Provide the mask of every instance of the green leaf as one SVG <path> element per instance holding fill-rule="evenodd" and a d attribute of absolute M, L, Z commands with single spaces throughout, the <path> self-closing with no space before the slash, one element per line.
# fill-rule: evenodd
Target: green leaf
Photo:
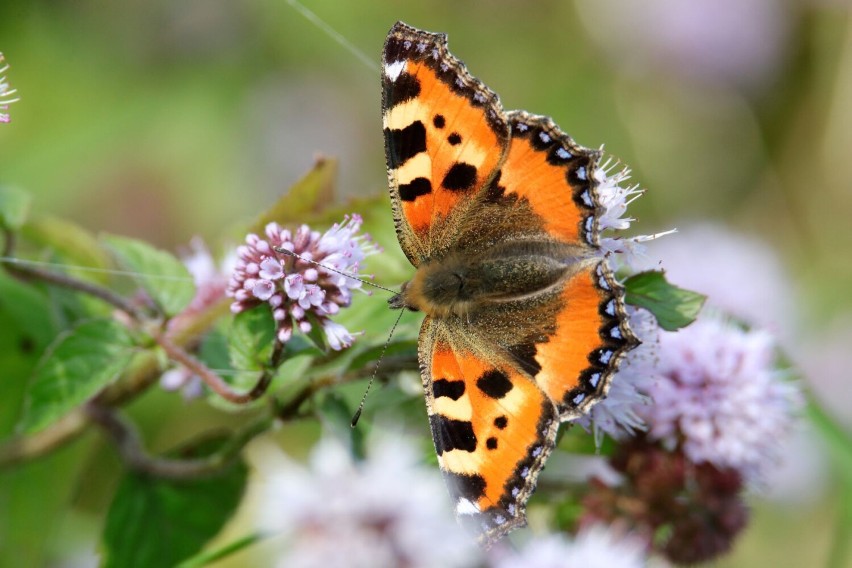
<path fill-rule="evenodd" d="M 24 224 L 29 213 L 32 198 L 29 193 L 14 187 L 8 186 L 0 186 L 0 227 L 13 231 L 19 230 Z"/>
<path fill-rule="evenodd" d="M 659 271 L 647 271 L 632 276 L 625 281 L 626 295 L 626 303 L 646 309 L 654 315 L 661 328 L 668 331 L 675 331 L 692 323 L 696 318 L 706 299 L 704 295 L 677 287 L 667 281 L 663 272 Z"/>
<path fill-rule="evenodd" d="M 107 567 L 138 568 L 173 566 L 197 554 L 205 544 L 217 534 L 234 513 L 241 499 L 247 479 L 247 467 L 240 461 L 216 476 L 187 480 L 169 480 L 131 472 L 126 474 L 119 486 L 107 515 L 103 537 Z"/>
<path fill-rule="evenodd" d="M 255 308 L 237 314 L 233 319 L 229 335 L 228 350 L 233 369 L 248 371 L 256 371 L 263 370 L 269 363 L 275 338 L 275 323 L 268 305 L 264 304 Z"/>
<path fill-rule="evenodd" d="M 134 341 L 126 329 L 114 320 L 98 319 L 84 322 L 57 337 L 53 345 L 44 355 L 27 390 L 23 417 L 18 429 L 27 435 L 41 430 L 93 396 L 104 387 L 118 378 L 129 362 L 134 350 Z"/>
<path fill-rule="evenodd" d="M 308 219 L 312 219 L 325 208 L 335 203 L 334 194 L 334 187 L 338 169 L 336 160 L 327 158 L 320 158 L 315 164 L 312 170 L 299 180 L 271 207 L 265 212 L 249 227 L 248 231 L 261 234 L 268 222 L 289 223 L 303 223 Z"/>
<path fill-rule="evenodd" d="M 136 279 L 167 316 L 175 315 L 184 309 L 192 299 L 195 293 L 195 289 L 192 278 L 184 264 L 170 253 L 156 249 L 142 241 L 116 236 L 105 236 L 105 241 L 116 255 L 121 266 L 125 269 L 133 272 Z"/>

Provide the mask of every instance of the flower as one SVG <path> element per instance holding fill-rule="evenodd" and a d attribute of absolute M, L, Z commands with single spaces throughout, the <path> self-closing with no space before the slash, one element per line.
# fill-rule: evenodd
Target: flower
<path fill-rule="evenodd" d="M 532 540 L 519 551 L 507 554 L 505 549 L 501 551 L 501 555 L 490 565 L 494 568 L 522 568 L 534 566 L 538 568 L 639 568 L 646 566 L 645 545 L 641 540 L 630 535 L 624 536 L 601 524 L 597 524 L 581 530 L 572 541 L 558 534 Z"/>
<path fill-rule="evenodd" d="M 637 409 L 650 403 L 651 399 L 645 394 L 656 379 L 658 340 L 659 329 L 652 314 L 644 309 L 627 306 L 630 327 L 641 343 L 626 355 L 612 381 L 607 397 L 596 404 L 587 414 L 576 421 L 587 430 L 594 432 L 599 445 L 604 433 L 615 439 L 621 439 L 634 434 L 638 430 L 645 430 L 645 424 Z"/>
<path fill-rule="evenodd" d="M 1 76 L 9 69 L 9 65 L 5 63 L 5 56 L 0 52 L 0 110 L 7 110 L 9 105 L 18 101 L 19 99 L 12 96 L 16 93 L 16 89 L 12 89 L 5 76 Z M 11 121 L 10 115 L 5 113 L 0 112 L 0 123 L 7 123 Z"/>
<path fill-rule="evenodd" d="M 379 251 L 368 235 L 356 235 L 362 224 L 361 216 L 351 215 L 322 234 L 303 225 L 294 232 L 282 228 L 276 223 L 269 223 L 265 229 L 266 239 L 251 233 L 246 238 L 246 244 L 237 249 L 238 260 L 227 288 L 227 295 L 235 299 L 231 306 L 232 312 L 238 313 L 266 302 L 271 306 L 277 325 L 277 337 L 282 343 L 289 340 L 295 327 L 306 333 L 313 328 L 313 318 L 321 326 L 332 349 L 339 350 L 351 345 L 354 337 L 344 326 L 331 321 L 330 317 L 351 304 L 353 290 L 360 289 L 362 282 L 358 280 L 360 264 L 366 256 Z M 276 248 L 294 253 L 279 252 Z"/>
<path fill-rule="evenodd" d="M 583 498 L 584 512 L 580 520 L 581 526 L 609 523 L 627 524 L 635 535 L 677 564 L 692 564 L 713 559 L 729 550 L 735 538 L 747 524 L 748 510 L 742 498 L 742 478 L 736 470 L 718 468 L 710 463 L 692 464 L 681 451 L 668 451 L 645 435 L 641 434 L 618 447 L 610 462 L 611 467 L 622 476 L 620 482 L 614 484 L 600 478 L 592 479 L 589 493 Z"/>
<path fill-rule="evenodd" d="M 361 567 L 392 566 L 422 567 L 445 566 L 449 568 L 479 566 L 479 553 L 471 538 L 458 528 L 451 511 L 443 483 L 437 470 L 423 466 L 416 450 L 403 439 L 379 439 L 370 444 L 367 459 L 355 463 L 345 447 L 335 439 L 323 438 L 313 450 L 309 464 L 305 467 L 267 449 L 257 453 L 256 465 L 259 475 L 259 503 L 257 523 L 260 529 L 284 544 L 277 557 L 277 565 L 297 568 L 335 566 Z"/>
<path fill-rule="evenodd" d="M 793 428 L 795 415 L 802 403 L 800 392 L 795 384 L 783 381 L 780 372 L 776 370 L 776 343 L 767 331 L 742 329 L 718 316 L 703 313 L 693 324 L 674 333 L 660 332 L 658 377 L 648 392 L 654 403 L 638 410 L 649 426 L 649 439 L 661 441 L 668 448 L 680 446 L 690 461 L 697 464 L 705 463 L 736 470 L 747 480 L 758 480 L 763 472 L 778 456 L 780 439 Z"/>
<path fill-rule="evenodd" d="M 602 232 L 611 230 L 620 231 L 627 230 L 635 219 L 625 216 L 629 205 L 645 192 L 637 185 L 621 185 L 630 179 L 630 169 L 626 167 L 619 168 L 620 163 L 608 157 L 599 164 L 591 176 L 597 184 L 596 192 L 604 213 L 598 218 L 598 230 Z M 639 258 L 644 258 L 645 247 L 641 243 L 656 239 L 674 231 L 650 235 L 639 235 L 627 238 L 607 236 L 600 238 L 600 247 L 615 271 L 623 264 L 631 268 L 637 263 Z"/>

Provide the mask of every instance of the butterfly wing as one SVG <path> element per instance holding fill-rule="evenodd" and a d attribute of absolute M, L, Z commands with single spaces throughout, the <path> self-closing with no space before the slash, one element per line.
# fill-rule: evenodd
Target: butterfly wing
<path fill-rule="evenodd" d="M 578 145 L 548 118 L 519 111 L 508 112 L 512 135 L 506 158 L 491 186 L 483 206 L 507 240 L 546 239 L 567 245 L 578 253 L 568 277 L 556 288 L 538 296 L 534 303 L 525 299 L 484 306 L 469 319 L 471 330 L 498 353 L 507 354 L 518 369 L 534 380 L 557 406 L 561 420 L 573 419 L 584 413 L 608 391 L 610 381 L 623 355 L 638 344 L 629 327 L 623 301 L 624 293 L 609 267 L 599 243 L 601 218 L 605 213 L 598 162 L 601 153 Z M 517 217 L 520 210 L 529 220 L 525 223 L 500 221 Z M 471 243 L 477 235 L 471 234 L 462 238 Z"/>
<path fill-rule="evenodd" d="M 553 446 L 559 423 L 554 406 L 538 386 L 511 366 L 493 364 L 488 356 L 466 340 L 461 329 L 427 317 L 422 325 L 420 341 L 420 359 L 430 424 L 440 466 L 454 501 L 459 519 L 479 534 L 481 542 L 488 544 L 525 522 L 524 504 L 535 487 L 535 480 Z"/>
<path fill-rule="evenodd" d="M 497 95 L 469 74 L 463 63 L 449 53 L 445 35 L 425 32 L 398 22 L 389 33 L 383 50 L 383 124 L 390 192 L 399 241 L 410 261 L 416 266 L 424 259 L 447 247 L 453 239 L 455 220 L 460 219 L 473 202 L 471 198 L 493 177 L 503 159 L 509 138 L 509 128 Z"/>

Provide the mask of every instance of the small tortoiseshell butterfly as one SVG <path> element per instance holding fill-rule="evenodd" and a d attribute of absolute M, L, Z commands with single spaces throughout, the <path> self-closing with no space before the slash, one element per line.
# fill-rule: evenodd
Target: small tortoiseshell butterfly
<path fill-rule="evenodd" d="M 390 301 L 392 307 L 424 312 L 425 316 L 419 336 L 419 359 L 432 434 L 439 461 L 463 523 L 472 525 L 486 545 L 525 523 L 525 505 L 555 441 L 559 424 L 579 417 L 605 396 L 620 358 L 639 343 L 627 325 L 622 290 L 604 260 L 598 223 L 603 211 L 594 174 L 602 153 L 579 146 L 548 118 L 521 111 L 504 112 L 496 94 L 468 73 L 465 66 L 448 51 L 446 36 L 422 31 L 398 22 L 390 31 L 383 50 L 383 124 L 391 199 L 399 243 L 417 272 Z"/>

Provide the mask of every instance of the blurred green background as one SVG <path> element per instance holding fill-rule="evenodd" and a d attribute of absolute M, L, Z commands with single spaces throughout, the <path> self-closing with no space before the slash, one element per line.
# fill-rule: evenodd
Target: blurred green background
<path fill-rule="evenodd" d="M 5 0 L 0 6 L 0 48 L 12 66 L 6 75 L 22 100 L 10 107 L 11 124 L 0 124 L 0 182 L 33 192 L 35 211 L 67 217 L 93 231 L 130 235 L 173 250 L 199 235 L 214 244 L 231 235 L 229 228 L 256 215 L 309 168 L 318 154 L 340 158 L 340 198 L 384 194 L 386 183 L 381 129 L 378 60 L 386 32 L 397 19 L 427 30 L 448 32 L 452 51 L 510 107 L 549 115 L 582 145 L 600 146 L 632 167 L 635 181 L 649 190 L 632 208 L 638 232 L 651 233 L 709 220 L 769 244 L 784 264 L 780 279 L 767 285 L 792 290 L 788 314 L 772 314 L 769 321 L 788 320 L 790 355 L 805 366 L 809 383 L 839 421 L 852 429 L 848 341 L 852 339 L 852 52 L 850 4 L 842 0 L 599 1 L 363 2 L 304 1 L 305 5 L 375 63 L 368 66 L 283 0 L 67 2 Z M 93 550 L 118 463 L 112 456 L 80 472 L 80 454 L 106 448 L 82 442 L 5 478 L 0 504 L 0 565 L 20 566 L 19 559 L 70 567 Z M 754 521 L 734 553 L 719 566 L 811 566 L 826 562 L 840 512 L 831 468 L 817 449 L 805 458 L 815 462 L 808 496 L 755 497 Z M 159 417 L 187 412 L 177 397 L 162 396 Z M 813 435 L 803 443 L 819 448 Z"/>

